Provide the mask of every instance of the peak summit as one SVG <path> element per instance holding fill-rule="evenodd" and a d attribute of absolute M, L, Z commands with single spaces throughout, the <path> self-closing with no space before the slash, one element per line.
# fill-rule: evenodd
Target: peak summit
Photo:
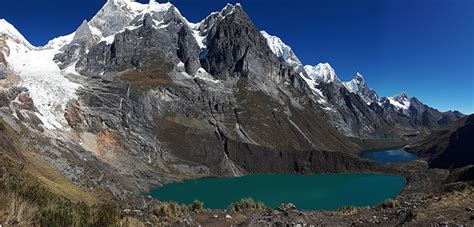
<path fill-rule="evenodd" d="M 16 43 L 21 43 L 31 49 L 33 47 L 19 31 L 11 24 L 6 20 L 4 19 L 0 19 L 0 35 L 3 35 L 1 34 L 8 36 L 13 39 Z"/>
<path fill-rule="evenodd" d="M 409 99 L 409 97 L 405 92 L 401 92 L 397 97 L 400 99 Z"/>
<path fill-rule="evenodd" d="M 387 97 L 383 99 L 388 100 L 384 102 L 386 103 L 385 105 L 389 104 L 395 108 L 396 110 L 400 110 L 403 112 L 408 110 L 411 105 L 411 102 L 408 96 L 405 92 L 401 92 L 399 95 L 391 97 Z"/>
<path fill-rule="evenodd" d="M 311 79 L 316 81 L 319 82 L 327 83 L 332 82 L 340 83 L 340 81 L 336 74 L 334 69 L 333 69 L 329 63 L 319 63 L 319 64 L 315 66 L 306 65 L 304 68 L 310 78 Z"/>
<path fill-rule="evenodd" d="M 150 1 L 149 4 L 144 4 L 131 0 L 109 0 L 92 19 L 89 23 L 94 34 L 96 34 L 102 37 L 106 37 L 118 33 L 131 23 L 136 17 L 141 16 L 143 17 L 146 14 L 151 14 L 155 17 L 159 17 L 171 8 L 174 8 L 171 3 L 159 3 L 153 0 Z"/>
<path fill-rule="evenodd" d="M 358 72 L 357 72 L 354 77 L 353 79 L 348 82 L 343 82 L 343 84 L 346 88 L 346 89 L 352 93 L 357 94 L 369 105 L 373 102 L 378 102 L 379 98 L 379 97 L 375 91 L 368 87 L 368 86 L 363 76 Z"/>
<path fill-rule="evenodd" d="M 358 72 L 357 72 L 354 77 L 354 79 L 361 81 L 365 81 L 363 75 Z"/>
<path fill-rule="evenodd" d="M 237 9 L 241 9 L 241 7 L 240 3 L 238 3 L 235 5 L 233 5 L 229 3 L 227 3 L 225 7 L 221 10 L 221 15 L 224 16 L 231 14 Z"/>

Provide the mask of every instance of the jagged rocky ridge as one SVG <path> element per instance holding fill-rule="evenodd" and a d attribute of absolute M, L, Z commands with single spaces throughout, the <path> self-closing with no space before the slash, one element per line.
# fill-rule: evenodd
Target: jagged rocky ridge
<path fill-rule="evenodd" d="M 456 119 L 457 115 L 441 113 L 413 100 L 408 113 L 383 98 L 368 104 L 364 93 L 370 89 L 358 88 L 362 93 L 351 90 L 340 81 L 328 63 L 314 67 L 303 67 L 291 49 L 278 39 L 258 30 L 240 5 L 228 5 L 220 12 L 213 13 L 196 25 L 187 21 L 173 5 L 156 3 L 142 4 L 125 0 L 109 0 L 91 21 L 84 21 L 74 33 L 53 40 L 43 48 L 30 47 L 25 41 L 11 42 L 16 39 L 11 35 L 6 38 L 7 47 L 18 50 L 12 53 L 4 52 L 7 62 L 24 82 L 17 87 L 0 92 L 1 115 L 16 129 L 25 124 L 36 136 L 34 142 L 45 151 L 45 158 L 79 184 L 105 187 L 117 195 L 123 195 L 125 191 L 145 190 L 154 185 L 185 178 L 211 175 L 232 176 L 255 172 L 279 172 L 284 171 L 309 172 L 382 170 L 379 165 L 361 160 L 350 153 L 364 148 L 360 141 L 346 136 L 363 138 L 396 137 L 431 129 Z M 28 71 L 16 59 L 28 61 L 31 56 L 46 56 L 47 64 L 40 74 Z M 283 170 L 276 163 L 284 164 Z"/>

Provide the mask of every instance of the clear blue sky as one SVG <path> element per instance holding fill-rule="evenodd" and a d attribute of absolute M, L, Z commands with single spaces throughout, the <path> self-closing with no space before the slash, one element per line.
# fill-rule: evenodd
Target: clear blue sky
<path fill-rule="evenodd" d="M 296 0 L 222 0 L 171 0 L 191 22 L 198 22 L 211 12 L 220 10 L 227 2 L 234 3 L 239 1 L 259 28 L 279 37 L 294 49 L 297 55 L 304 64 L 331 63 L 342 80 L 349 80 L 358 70 L 364 75 L 370 86 L 383 96 L 392 95 L 404 91 L 431 106 L 443 110 L 456 109 L 466 113 L 474 113 L 474 0 L 468 0 Z M 16 26 L 30 42 L 36 45 L 44 45 L 50 38 L 70 33 L 85 19 L 90 19 L 106 1 L 96 0 L 50 0 L 46 1 L 34 0 L 2 0 L 0 16 Z"/>

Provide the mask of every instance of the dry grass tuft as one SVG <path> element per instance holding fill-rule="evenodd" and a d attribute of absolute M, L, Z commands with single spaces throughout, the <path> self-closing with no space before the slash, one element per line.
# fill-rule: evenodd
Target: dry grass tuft
<path fill-rule="evenodd" d="M 382 203 L 377 206 L 378 208 L 383 209 L 392 209 L 397 207 L 401 205 L 400 204 L 398 200 L 390 199 L 385 200 L 383 203 Z"/>
<path fill-rule="evenodd" d="M 250 211 L 254 211 L 265 210 L 266 208 L 264 204 L 260 202 L 256 202 L 252 200 L 254 199 L 248 198 L 244 198 L 246 199 L 243 199 L 238 202 L 233 203 L 228 207 L 228 211 L 231 212 Z"/>
<path fill-rule="evenodd" d="M 356 213 L 360 211 L 363 208 L 352 206 L 346 206 L 338 208 L 334 211 L 337 213 L 343 215 L 351 215 Z"/>
<path fill-rule="evenodd" d="M 203 202 L 195 200 L 191 205 L 180 205 L 174 202 L 164 202 L 157 204 L 153 210 L 153 214 L 161 221 L 165 223 L 172 223 L 182 219 L 188 215 L 195 213 L 197 213 L 204 209 L 204 205 Z"/>

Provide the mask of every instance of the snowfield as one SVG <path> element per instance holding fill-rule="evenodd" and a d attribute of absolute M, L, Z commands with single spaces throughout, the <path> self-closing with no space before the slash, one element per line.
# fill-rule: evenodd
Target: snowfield
<path fill-rule="evenodd" d="M 64 117 L 66 105 L 71 99 L 77 98 L 75 94 L 80 85 L 72 82 L 63 76 L 67 73 L 60 70 L 58 66 L 53 60 L 54 55 L 57 53 L 57 49 L 49 48 L 31 48 L 27 46 L 8 39 L 7 44 L 10 49 L 10 53 L 7 58 L 10 68 L 16 72 L 21 78 L 20 86 L 27 88 L 33 101 L 39 112 L 37 115 L 42 121 L 44 125 L 47 129 L 57 129 L 69 127 Z"/>

